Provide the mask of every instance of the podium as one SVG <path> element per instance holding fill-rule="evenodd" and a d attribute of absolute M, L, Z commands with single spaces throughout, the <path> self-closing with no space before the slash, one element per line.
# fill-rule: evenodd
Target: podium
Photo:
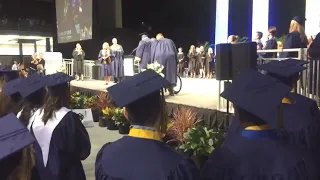
<path fill-rule="evenodd" d="M 103 77 L 101 77 L 101 72 L 102 66 L 100 65 L 93 65 L 92 68 L 92 79 L 97 80 L 103 80 Z"/>

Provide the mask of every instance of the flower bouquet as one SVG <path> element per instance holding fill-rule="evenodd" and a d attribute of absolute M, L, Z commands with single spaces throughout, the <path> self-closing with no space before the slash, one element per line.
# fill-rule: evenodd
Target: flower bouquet
<path fill-rule="evenodd" d="M 93 118 L 94 122 L 98 122 L 99 120 L 99 118 L 101 114 L 101 110 L 99 106 L 98 105 L 98 97 L 96 96 L 93 96 L 85 98 L 85 100 L 84 105 L 86 109 L 91 109 L 93 116 Z"/>
<path fill-rule="evenodd" d="M 119 128 L 119 133 L 122 134 L 128 134 L 130 129 L 130 124 L 128 120 L 126 118 L 123 113 L 123 108 L 116 108 L 113 112 L 113 114 L 112 119 Z"/>
<path fill-rule="evenodd" d="M 151 69 L 158 73 L 159 74 L 163 77 L 164 77 L 164 74 L 162 72 L 164 68 L 164 66 L 160 64 L 156 61 L 153 61 L 155 62 L 147 65 L 147 69 Z"/>

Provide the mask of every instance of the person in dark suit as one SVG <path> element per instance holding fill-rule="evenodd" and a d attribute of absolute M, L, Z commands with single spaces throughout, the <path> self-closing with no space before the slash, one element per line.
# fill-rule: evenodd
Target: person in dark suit
<path fill-rule="evenodd" d="M 276 27 L 272 26 L 273 27 L 269 27 L 268 32 L 268 40 L 266 42 L 266 46 L 265 44 L 264 50 L 277 49 L 278 47 L 277 40 L 275 34 L 276 36 Z M 265 58 L 275 58 L 277 55 L 277 53 L 267 53 L 262 56 Z"/>

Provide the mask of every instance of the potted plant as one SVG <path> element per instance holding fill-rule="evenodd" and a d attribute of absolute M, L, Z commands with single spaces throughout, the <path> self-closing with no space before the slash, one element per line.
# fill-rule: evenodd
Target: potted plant
<path fill-rule="evenodd" d="M 179 149 L 184 151 L 185 152 L 191 152 L 191 157 L 197 165 L 200 169 L 201 168 L 208 157 L 214 150 L 216 148 L 221 145 L 223 135 L 224 134 L 219 131 L 215 131 L 206 127 L 198 125 L 194 127 L 189 129 L 188 130 L 184 135 L 184 138 L 181 145 L 180 144 Z"/>
<path fill-rule="evenodd" d="M 80 115 L 78 116 L 82 117 L 82 122 L 85 127 L 93 127 L 94 125 L 93 121 L 93 117 L 91 109 L 86 108 L 85 106 L 85 102 L 86 102 L 88 97 L 85 96 L 80 94 L 80 92 L 76 92 L 71 95 L 71 105 L 72 111 Z"/>
<path fill-rule="evenodd" d="M 116 125 L 114 120 L 112 120 L 113 114 L 115 109 L 113 108 L 107 107 L 102 110 L 102 115 L 99 120 L 99 126 L 102 127 L 107 127 L 107 129 L 112 130 L 118 130 L 118 126 Z"/>
<path fill-rule="evenodd" d="M 101 110 L 99 106 L 98 105 L 98 97 L 96 96 L 90 96 L 92 97 L 85 98 L 85 105 L 84 105 L 86 109 L 91 109 L 93 117 L 93 121 L 96 122 L 100 121 L 99 120 L 99 118 L 101 114 Z"/>
<path fill-rule="evenodd" d="M 193 127 L 201 120 L 197 118 L 197 114 L 191 109 L 180 106 L 173 114 L 173 120 L 168 124 L 168 128 L 167 133 L 164 139 L 164 142 L 173 147 L 177 147 L 180 145 L 184 138 L 184 133 L 186 133 L 188 129 L 192 128 Z"/>
<path fill-rule="evenodd" d="M 128 134 L 130 129 L 130 124 L 129 122 L 125 117 L 123 113 L 123 108 L 116 108 L 113 113 L 112 119 L 119 128 L 119 133 L 122 134 Z"/>

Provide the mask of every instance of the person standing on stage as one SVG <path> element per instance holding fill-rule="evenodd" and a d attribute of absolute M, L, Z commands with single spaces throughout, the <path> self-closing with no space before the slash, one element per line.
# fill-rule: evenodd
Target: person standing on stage
<path fill-rule="evenodd" d="M 191 78 L 195 78 L 196 72 L 195 70 L 196 66 L 196 58 L 197 54 L 196 53 L 195 46 L 193 45 L 191 45 L 189 50 L 188 57 L 189 59 L 188 70 L 190 73 Z"/>
<path fill-rule="evenodd" d="M 105 43 L 103 43 L 102 49 L 100 51 L 98 57 L 98 59 L 102 65 L 101 74 L 104 79 L 106 83 L 107 86 L 109 82 L 110 84 L 112 73 L 113 75 L 113 68 L 111 58 L 112 56 L 109 45 L 106 41 Z"/>
<path fill-rule="evenodd" d="M 206 53 L 205 66 L 205 71 L 207 75 L 206 78 L 207 78 L 211 79 L 213 74 L 214 74 L 215 64 L 214 60 L 215 56 L 215 55 L 212 48 L 210 47 L 208 50 L 207 55 Z"/>
<path fill-rule="evenodd" d="M 157 40 L 153 43 L 155 43 L 151 50 L 152 54 L 151 54 L 153 62 L 154 61 L 156 61 L 160 64 L 164 66 L 164 68 L 163 72 L 167 81 L 171 84 L 169 85 L 168 89 L 171 96 L 174 96 L 173 88 L 174 88 L 177 82 L 177 52 L 178 54 L 177 49 L 173 41 L 170 39 L 164 37 L 163 34 L 159 33 L 156 37 Z"/>
<path fill-rule="evenodd" d="M 183 50 L 180 46 L 180 48 L 178 48 L 178 52 L 177 56 L 178 60 L 178 70 L 177 68 L 178 74 L 182 75 L 184 71 L 184 60 L 185 56 L 184 55 Z"/>
<path fill-rule="evenodd" d="M 141 40 L 136 50 L 135 60 L 139 61 L 140 65 L 140 69 L 143 70 L 147 69 L 147 65 L 151 63 L 151 39 L 146 35 L 142 35 Z"/>
<path fill-rule="evenodd" d="M 74 62 L 76 66 L 75 65 L 75 70 L 76 70 L 74 74 L 75 75 L 75 79 L 78 80 L 79 80 L 79 77 L 83 82 L 83 70 L 84 66 L 83 61 L 85 57 L 85 53 L 82 49 L 81 45 L 78 43 L 77 42 L 76 47 L 73 51 L 73 54 Z"/>
<path fill-rule="evenodd" d="M 204 78 L 206 77 L 205 66 L 206 53 L 204 51 L 204 47 L 202 46 L 200 46 L 199 51 L 198 58 L 199 72 L 199 76 L 200 78 Z"/>
<path fill-rule="evenodd" d="M 117 43 L 117 39 L 115 38 L 113 38 L 112 41 L 113 45 L 111 47 L 111 53 L 114 54 L 114 60 L 112 61 L 113 65 L 113 69 L 114 81 L 116 83 L 121 81 L 124 76 L 124 51 L 122 47 L 122 46 Z"/>

